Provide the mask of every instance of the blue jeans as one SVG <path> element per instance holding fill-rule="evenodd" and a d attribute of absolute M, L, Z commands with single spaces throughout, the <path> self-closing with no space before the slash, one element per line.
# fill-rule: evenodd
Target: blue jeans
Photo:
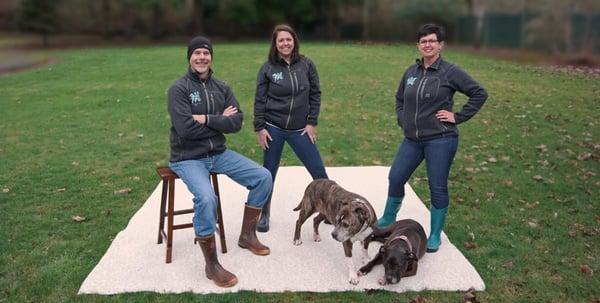
<path fill-rule="evenodd" d="M 269 170 L 274 181 L 278 170 L 285 141 L 287 141 L 295 153 L 309 172 L 313 179 L 328 178 L 322 159 L 316 145 L 312 143 L 307 135 L 301 135 L 302 130 L 287 130 L 278 128 L 267 124 L 266 129 L 269 133 L 272 139 L 269 143 L 269 147 L 264 153 L 264 167 Z"/>
<path fill-rule="evenodd" d="M 197 236 L 209 236 L 214 234 L 217 214 L 217 202 L 215 194 L 209 180 L 209 173 L 214 172 L 220 174 L 225 174 L 239 184 L 245 186 L 249 191 L 246 203 L 252 207 L 262 208 L 272 190 L 272 179 L 268 171 L 253 161 L 231 150 L 225 150 L 223 153 L 210 157 L 193 160 L 187 160 L 178 162 L 170 163 L 171 168 L 182 180 L 193 195 L 194 210 L 193 223 L 195 234 Z"/>
<path fill-rule="evenodd" d="M 393 163 L 388 176 L 389 182 L 388 196 L 395 197 L 404 197 L 405 193 L 404 189 L 404 185 L 421 162 L 425 159 L 427 168 L 427 173 L 431 197 L 431 203 L 435 208 L 440 209 L 447 207 L 449 203 L 448 188 L 447 188 L 449 172 L 458 147 L 458 136 L 451 136 L 423 141 L 417 141 L 405 138 L 400 146 Z"/>

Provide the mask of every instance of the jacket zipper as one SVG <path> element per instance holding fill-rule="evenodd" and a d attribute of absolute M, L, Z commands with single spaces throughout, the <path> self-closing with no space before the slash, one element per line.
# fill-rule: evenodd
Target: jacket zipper
<path fill-rule="evenodd" d="M 287 68 L 290 76 L 290 80 L 292 85 L 292 95 L 289 112 L 287 120 L 285 126 L 287 129 L 290 121 L 293 105 L 294 101 L 294 96 L 295 88 L 294 79 L 291 72 L 290 65 L 288 65 Z"/>
<path fill-rule="evenodd" d="M 211 108 L 210 103 L 211 99 L 209 97 L 205 83 L 206 82 L 202 82 L 203 87 L 206 98 L 207 108 L 207 114 L 208 114 L 212 113 L 210 111 Z M 208 151 L 212 151 L 214 147 L 211 138 L 208 138 L 210 146 L 210 150 Z M 206 121 L 205 122 L 206 124 Z M 206 125 L 205 126 L 206 128 Z"/>
<path fill-rule="evenodd" d="M 415 136 L 418 140 L 419 139 L 417 122 L 419 105 L 420 101 L 420 97 L 422 93 L 422 90 L 424 90 L 424 84 L 428 81 L 425 77 L 426 73 L 426 69 L 424 69 L 423 72 L 423 78 L 419 83 L 418 88 L 417 86 L 416 106 L 414 122 L 415 122 Z"/>

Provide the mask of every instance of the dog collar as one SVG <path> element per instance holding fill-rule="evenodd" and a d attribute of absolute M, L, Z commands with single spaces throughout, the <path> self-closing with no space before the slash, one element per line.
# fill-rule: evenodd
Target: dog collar
<path fill-rule="evenodd" d="M 362 204 L 362 205 L 366 207 L 366 208 L 369 213 L 369 219 L 367 225 L 371 225 L 375 223 L 377 218 L 376 214 L 374 210 L 370 204 L 368 204 L 368 202 L 362 199 L 356 198 L 353 200 Z"/>
<path fill-rule="evenodd" d="M 360 241 L 364 241 L 372 232 L 372 228 L 370 228 L 368 224 L 365 223 L 361 228 L 361 230 L 355 235 L 351 238 L 351 241 L 354 242 L 358 240 Z"/>
<path fill-rule="evenodd" d="M 404 235 L 399 235 L 401 236 L 397 236 L 388 241 L 388 243 L 386 244 L 390 245 L 393 241 L 398 240 L 402 240 L 407 244 L 409 251 L 409 252 L 413 252 L 412 246 L 408 238 Z"/>

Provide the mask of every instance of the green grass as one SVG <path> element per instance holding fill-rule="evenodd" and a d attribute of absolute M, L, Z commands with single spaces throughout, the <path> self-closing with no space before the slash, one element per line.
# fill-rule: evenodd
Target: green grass
<path fill-rule="evenodd" d="M 171 47 L 121 48 L 54 52 L 60 62 L 38 69 L 0 77 L 0 302 L 63 302 L 67 301 L 130 302 L 214 301 L 287 302 L 321 301 L 330 302 L 406 302 L 420 296 L 431 302 L 462 302 L 463 293 L 449 292 L 392 293 L 380 291 L 369 293 L 299 293 L 259 294 L 248 292 L 223 295 L 164 295 L 140 293 L 109 296 L 75 295 L 81 283 L 103 255 L 114 238 L 149 195 L 159 181 L 153 168 L 168 161 L 168 116 L 166 110 L 166 89 L 186 71 L 185 46 Z M 487 284 L 487 290 L 477 295 L 482 302 L 590 302 L 600 299 L 600 198 L 600 79 L 556 73 L 495 60 L 447 51 L 443 56 L 460 65 L 485 86 L 491 96 L 481 112 L 470 121 L 460 126 L 461 140 L 450 178 L 451 204 L 446 230 L 451 240 L 473 264 Z M 327 166 L 390 165 L 403 135 L 395 124 L 394 97 L 400 76 L 417 55 L 413 46 L 395 46 L 305 43 L 301 50 L 318 64 L 323 94 L 319 130 L 321 152 Z M 259 162 L 262 158 L 251 125 L 255 75 L 267 52 L 267 44 L 215 44 L 214 75 L 230 83 L 246 114 L 245 125 L 239 133 L 228 137 L 228 146 Z M 425 171 L 420 166 L 410 182 L 424 202 L 430 203 Z M 286 151 L 281 165 L 300 165 L 292 152 Z M 114 191 L 131 187 L 129 195 L 116 195 Z M 70 218 L 77 215 L 87 218 L 79 224 Z M 588 266 L 594 273 L 584 274 L 581 266 Z M 464 242 L 473 242 L 476 248 L 466 248 Z M 465 97 L 456 97 L 460 105 Z"/>

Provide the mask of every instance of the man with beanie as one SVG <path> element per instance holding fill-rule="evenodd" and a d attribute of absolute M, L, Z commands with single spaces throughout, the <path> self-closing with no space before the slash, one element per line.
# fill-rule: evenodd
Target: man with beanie
<path fill-rule="evenodd" d="M 213 172 L 226 175 L 250 190 L 245 204 L 242 227 L 238 245 L 257 255 L 268 255 L 271 251 L 256 238 L 256 224 L 263 206 L 267 200 L 272 189 L 272 179 L 269 171 L 246 157 L 226 148 L 224 134 L 237 132 L 241 129 L 243 114 L 236 99 L 228 85 L 214 78 L 211 67 L 213 50 L 210 40 L 204 37 L 199 36 L 192 39 L 188 45 L 187 57 L 189 65 L 188 72 L 171 86 L 168 92 L 168 110 L 171 119 L 170 140 L 170 166 L 179 176 L 193 195 L 194 211 L 193 222 L 195 241 L 199 243 L 204 256 L 206 277 L 221 287 L 233 287 L 237 282 L 237 277 L 222 267 L 218 261 L 214 235 L 216 222 L 217 199 L 209 181 L 209 173 Z"/>

